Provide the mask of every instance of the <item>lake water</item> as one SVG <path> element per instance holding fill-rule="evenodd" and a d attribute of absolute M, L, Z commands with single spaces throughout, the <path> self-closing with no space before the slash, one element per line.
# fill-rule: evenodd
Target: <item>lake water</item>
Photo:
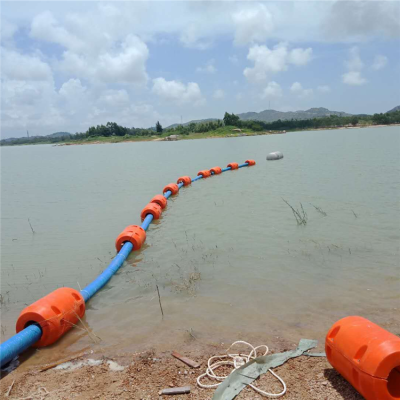
<path fill-rule="evenodd" d="M 386 127 L 290 133 L 279 135 L 170 142 L 150 142 L 56 147 L 49 145 L 1 148 L 1 245 L 2 341 L 12 336 L 18 314 L 25 306 L 61 286 L 84 287 L 104 269 L 115 254 L 114 240 L 126 225 L 140 224 L 140 212 L 154 194 L 161 193 L 163 187 L 183 175 L 195 176 L 199 170 L 254 158 L 258 165 L 195 182 L 170 200 L 162 218 L 150 226 L 145 244 L 139 252 L 134 252 L 111 282 L 88 303 L 85 322 L 102 341 L 96 346 L 121 351 L 152 347 L 171 350 L 173 345 L 189 339 L 190 333 L 204 343 L 227 342 L 240 339 L 269 344 L 276 336 L 296 343 L 302 337 L 322 340 L 335 320 L 348 315 L 361 315 L 396 333 L 400 333 L 400 291 L 399 252 L 400 235 L 399 202 L 400 136 L 399 127 Z M 44 349 L 31 363 L 84 348 L 92 343 L 84 329 L 74 329 L 50 349 Z M 299 226 L 284 199 L 297 209 L 302 204 L 308 216 L 306 226 Z M 266 161 L 267 152 L 281 150 L 286 158 L 279 161 Z M 156 283 L 159 287 L 165 318 L 161 318 Z"/>

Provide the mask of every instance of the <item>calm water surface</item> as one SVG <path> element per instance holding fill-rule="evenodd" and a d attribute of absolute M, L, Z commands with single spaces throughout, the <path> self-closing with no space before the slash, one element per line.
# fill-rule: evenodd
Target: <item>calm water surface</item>
<path fill-rule="evenodd" d="M 162 218 L 149 228 L 146 243 L 139 252 L 133 253 L 119 272 L 105 288 L 88 303 L 85 322 L 103 340 L 96 346 L 124 351 L 151 346 L 170 350 L 172 345 L 188 339 L 188 330 L 202 342 L 260 339 L 268 344 L 276 336 L 296 342 L 302 337 L 323 339 L 331 324 L 345 315 L 363 315 L 395 333 L 400 333 L 399 212 L 400 131 L 398 127 L 293 133 L 281 135 L 172 142 L 152 142 L 58 147 L 50 146 L 2 147 L 1 152 L 1 245 L 2 341 L 12 336 L 19 310 L 60 286 L 84 287 L 104 269 L 115 254 L 114 240 L 126 225 L 140 223 L 140 210 L 168 183 L 183 175 L 195 176 L 198 170 L 254 158 L 258 165 L 197 182 L 170 200 Z M 48 360 L 55 352 L 67 354 L 93 344 L 84 330 L 75 328 L 51 349 L 43 349 L 33 362 Z M 297 208 L 301 202 L 308 216 L 307 226 L 297 226 L 291 210 L 282 199 Z M 277 149 L 285 153 L 282 161 L 266 162 L 266 154 Z M 162 321 L 155 285 L 159 286 L 165 317 Z M 318 212 L 314 206 L 321 208 L 327 215 Z M 35 232 L 31 232 L 28 217 Z"/>

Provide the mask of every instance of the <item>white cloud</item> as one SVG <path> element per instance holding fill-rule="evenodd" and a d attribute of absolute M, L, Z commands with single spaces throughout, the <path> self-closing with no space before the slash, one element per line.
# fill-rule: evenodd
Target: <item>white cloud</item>
<path fill-rule="evenodd" d="M 265 81 L 268 77 L 268 75 L 287 70 L 289 64 L 300 65 L 306 65 L 311 59 L 312 49 L 310 48 L 306 49 L 298 48 L 289 51 L 287 43 L 278 43 L 271 51 L 266 45 L 255 45 L 250 48 L 247 59 L 254 62 L 254 67 L 250 68 L 248 67 L 244 70 L 244 74 L 247 79 L 252 82 L 256 82 Z"/>
<path fill-rule="evenodd" d="M 236 27 L 235 38 L 234 42 L 238 45 L 245 45 L 251 43 L 257 43 L 264 42 L 270 35 L 274 28 L 274 24 L 272 15 L 264 4 L 257 4 L 251 8 L 243 9 L 233 14 L 232 17 L 234 23 Z"/>
<path fill-rule="evenodd" d="M 345 63 L 346 68 L 347 66 L 348 72 L 342 74 L 342 80 L 345 84 L 353 86 L 359 86 L 364 84 L 368 81 L 362 77 L 361 72 L 364 66 L 364 64 L 361 59 L 359 53 L 359 49 L 356 45 L 349 50 L 349 59 Z"/>
<path fill-rule="evenodd" d="M 75 76 L 84 77 L 91 80 L 95 80 L 107 83 L 130 83 L 143 84 L 147 82 L 148 78 L 146 70 L 146 64 L 149 54 L 147 45 L 134 35 L 128 35 L 118 48 L 112 52 L 104 52 L 95 57 L 92 57 L 66 50 L 63 55 L 63 59 L 60 64 L 61 69 Z"/>
<path fill-rule="evenodd" d="M 64 120 L 56 106 L 57 93 L 54 87 L 54 83 L 52 79 L 46 81 L 42 80 L 31 80 L 33 81 L 5 79 L 2 83 L 2 102 L 1 119 L 2 133 L 11 136 L 8 132 L 20 132 L 24 137 L 28 128 L 31 134 L 43 133 L 50 126 L 59 126 L 63 124 Z"/>
<path fill-rule="evenodd" d="M 126 90 L 122 89 L 118 90 L 108 89 L 102 93 L 98 100 L 98 102 L 104 105 L 115 107 L 116 106 L 121 107 L 129 104 L 130 102 L 130 98 Z"/>
<path fill-rule="evenodd" d="M 174 80 L 168 81 L 161 77 L 153 79 L 153 86 L 152 91 L 156 94 L 161 98 L 168 101 L 172 101 L 178 104 L 183 104 L 192 103 L 195 105 L 199 105 L 204 104 L 204 99 L 202 96 L 200 88 L 198 84 L 194 82 L 190 82 L 186 85 L 179 81 Z"/>
<path fill-rule="evenodd" d="M 364 65 L 359 55 L 359 49 L 356 45 L 349 50 L 349 58 L 345 63 L 345 64 L 349 71 L 357 71 L 361 70 L 364 66 Z"/>
<path fill-rule="evenodd" d="M 322 86 L 318 86 L 317 89 L 320 93 L 328 93 L 332 90 L 331 89 L 328 85 L 320 85 Z"/>
<path fill-rule="evenodd" d="M 83 42 L 77 37 L 69 32 L 63 27 L 61 26 L 50 11 L 46 11 L 34 17 L 31 26 L 31 30 L 30 34 L 33 38 L 55 43 L 57 43 L 69 49 L 77 50 L 81 50 L 85 47 Z"/>
<path fill-rule="evenodd" d="M 301 98 L 308 97 L 306 96 L 311 96 L 313 93 L 313 89 L 309 88 L 310 89 L 304 89 L 300 82 L 294 82 L 290 88 L 291 92 L 297 95 Z"/>
<path fill-rule="evenodd" d="M 273 98 L 282 97 L 282 89 L 280 85 L 276 82 L 274 81 L 270 81 L 264 89 L 261 96 L 263 98 Z"/>
<path fill-rule="evenodd" d="M 290 90 L 295 93 L 297 93 L 303 90 L 303 89 L 302 85 L 298 82 L 294 82 L 291 87 Z"/>
<path fill-rule="evenodd" d="M 49 65 L 41 60 L 38 56 L 21 54 L 13 50 L 1 48 L 2 76 L 12 80 L 21 80 L 44 81 L 52 80 L 52 72 Z"/>
<path fill-rule="evenodd" d="M 85 14 L 79 15 L 71 14 L 66 17 L 69 29 L 60 24 L 51 12 L 47 11 L 35 16 L 32 22 L 30 34 L 32 38 L 58 44 L 64 47 L 63 58 L 59 64 L 60 69 L 77 77 L 84 77 L 88 79 L 111 83 L 146 83 L 148 78 L 146 70 L 146 64 L 149 54 L 148 46 L 134 34 L 126 34 L 120 37 L 112 31 L 114 22 L 107 23 L 107 30 L 99 32 L 97 25 L 100 25 L 105 13 L 107 13 L 110 21 L 115 17 L 121 16 L 119 10 L 114 7 L 100 4 L 96 15 L 91 17 L 100 19 L 94 28 L 91 27 L 91 22 Z"/>
<path fill-rule="evenodd" d="M 329 4 L 330 9 L 321 22 L 322 29 L 328 39 L 337 41 L 341 40 L 349 42 L 361 41 L 365 41 L 374 37 L 400 38 L 400 3 L 396 1 L 336 1 Z"/>
<path fill-rule="evenodd" d="M 212 44 L 210 40 L 207 40 L 202 37 L 198 27 L 192 24 L 182 30 L 180 36 L 180 40 L 182 44 L 186 47 L 201 50 L 205 50 L 211 47 Z"/>
<path fill-rule="evenodd" d="M 211 74 L 213 74 L 217 72 L 217 70 L 215 66 L 214 65 L 215 61 L 214 59 L 210 59 L 205 65 L 201 67 L 197 67 L 196 70 L 196 72 Z"/>
<path fill-rule="evenodd" d="M 223 99 L 225 96 L 225 94 L 223 90 L 222 89 L 218 89 L 214 91 L 213 96 L 216 99 Z"/>
<path fill-rule="evenodd" d="M 12 23 L 5 19 L 2 19 L 0 29 L 1 27 L 1 40 L 3 41 L 9 39 L 11 39 L 18 30 L 18 26 L 17 25 Z"/>
<path fill-rule="evenodd" d="M 134 35 L 128 35 L 121 46 L 121 51 L 116 54 L 112 54 L 108 53 L 102 54 L 98 57 L 97 74 L 99 78 L 107 82 L 144 83 L 146 82 L 148 78 L 145 66 L 149 53 L 147 45 Z"/>
<path fill-rule="evenodd" d="M 373 70 L 379 70 L 383 68 L 387 65 L 388 61 L 388 59 L 386 56 L 380 55 L 376 55 L 373 62 L 372 67 Z"/>
<path fill-rule="evenodd" d="M 86 92 L 87 88 L 81 84 L 81 83 L 80 79 L 70 79 L 62 85 L 59 91 L 60 95 L 66 98 L 77 99 L 79 98 Z"/>
<path fill-rule="evenodd" d="M 359 86 L 364 84 L 368 81 L 366 79 L 362 77 L 360 72 L 358 71 L 350 71 L 342 75 L 342 79 L 343 83 L 354 86 Z"/>
<path fill-rule="evenodd" d="M 299 48 L 297 48 L 292 50 L 289 54 L 288 61 L 293 64 L 298 66 L 302 66 L 307 64 L 310 62 L 312 55 L 312 49 L 310 48 L 305 49 Z"/>

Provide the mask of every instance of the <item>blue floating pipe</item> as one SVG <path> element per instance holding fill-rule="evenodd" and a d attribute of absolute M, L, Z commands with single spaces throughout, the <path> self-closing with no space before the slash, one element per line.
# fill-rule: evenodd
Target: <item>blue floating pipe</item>
<path fill-rule="evenodd" d="M 0 367 L 2 367 L 30 347 L 40 340 L 42 333 L 41 327 L 33 323 L 0 345 Z M 133 245 L 129 242 L 125 242 L 118 254 L 114 258 L 106 269 L 92 282 L 80 291 L 86 304 L 93 296 L 107 284 L 112 277 L 121 267 L 133 249 Z M 153 216 L 149 213 L 142 223 L 141 227 L 146 231 L 153 220 Z M 172 191 L 168 191 L 163 195 L 167 199 L 172 195 Z M 203 178 L 204 176 L 200 175 L 192 179 L 192 182 L 194 182 Z M 231 170 L 231 166 L 221 170 L 224 172 Z M 248 162 L 240 165 L 239 168 L 248 166 Z M 177 185 L 179 189 L 183 186 L 182 182 Z"/>
<path fill-rule="evenodd" d="M 129 242 L 125 242 L 118 254 L 114 258 L 108 267 L 92 282 L 80 291 L 84 299 L 85 303 L 89 301 L 100 289 L 104 287 L 115 273 L 119 270 L 123 263 L 131 252 L 133 248 L 133 244 Z"/>
<path fill-rule="evenodd" d="M 33 323 L 23 330 L 1 344 L 0 351 L 0 362 L 1 368 L 16 357 L 21 353 L 33 345 L 40 340 L 42 333 L 41 327 Z"/>

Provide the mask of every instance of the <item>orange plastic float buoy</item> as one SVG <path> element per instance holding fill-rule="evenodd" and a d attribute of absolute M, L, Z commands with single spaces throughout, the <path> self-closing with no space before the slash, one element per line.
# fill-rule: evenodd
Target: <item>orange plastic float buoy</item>
<path fill-rule="evenodd" d="M 178 184 L 182 182 L 184 186 L 186 186 L 190 185 L 192 180 L 191 180 L 190 176 L 183 176 L 179 178 L 178 178 L 177 182 Z"/>
<path fill-rule="evenodd" d="M 248 164 L 248 166 L 254 166 L 256 164 L 255 160 L 247 160 L 244 162 Z"/>
<path fill-rule="evenodd" d="M 199 171 L 197 175 L 198 176 L 202 175 L 204 179 L 205 178 L 209 177 L 211 176 L 211 172 L 208 170 L 201 170 L 203 171 Z"/>
<path fill-rule="evenodd" d="M 327 357 L 331 365 L 349 382 L 353 385 L 356 390 L 368 400 L 400 400 L 400 338 L 364 318 L 357 316 L 352 316 L 341 319 L 333 325 L 326 336 L 325 347 Z"/>
<path fill-rule="evenodd" d="M 239 167 L 238 163 L 231 163 L 226 166 L 231 168 L 231 170 L 233 170 L 238 169 L 238 165 Z"/>
<path fill-rule="evenodd" d="M 163 192 L 164 193 L 168 192 L 166 191 L 171 191 L 172 195 L 174 195 L 178 193 L 179 192 L 179 188 L 177 184 L 173 183 L 171 183 L 164 187 Z"/>
<path fill-rule="evenodd" d="M 42 330 L 42 335 L 39 341 L 34 344 L 35 347 L 42 347 L 47 346 L 55 342 L 66 332 L 79 322 L 79 318 L 83 317 L 85 313 L 85 303 L 83 297 L 77 290 L 69 288 L 60 288 L 40 299 L 24 309 L 21 313 L 17 321 L 16 328 L 17 333 L 33 323 L 39 324 Z"/>
<path fill-rule="evenodd" d="M 221 174 L 222 170 L 220 167 L 214 167 L 210 169 L 210 173 L 213 173 L 214 175 Z"/>
<path fill-rule="evenodd" d="M 155 203 L 159 205 L 164 210 L 167 205 L 167 199 L 162 195 L 156 195 L 151 199 L 150 203 Z"/>
<path fill-rule="evenodd" d="M 162 213 L 162 209 L 160 205 L 156 203 L 150 203 L 145 206 L 141 213 L 141 217 L 142 221 L 146 218 L 146 216 L 150 214 L 153 215 L 153 219 L 155 220 L 159 219 Z"/>
<path fill-rule="evenodd" d="M 126 242 L 130 242 L 133 246 L 133 250 L 139 250 L 142 246 L 146 239 L 146 234 L 145 230 L 141 227 L 136 225 L 130 225 L 125 228 L 117 238 L 115 244 L 117 252 L 121 251 L 122 245 Z"/>

